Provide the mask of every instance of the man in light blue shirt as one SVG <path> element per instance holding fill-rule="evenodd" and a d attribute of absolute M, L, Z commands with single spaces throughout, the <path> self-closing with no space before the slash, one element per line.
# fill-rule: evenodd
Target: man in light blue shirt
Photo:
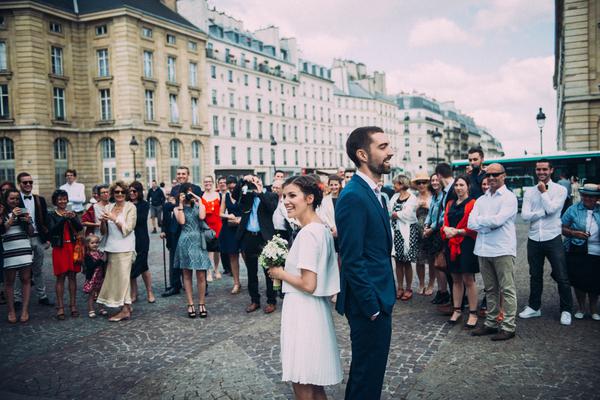
<path fill-rule="evenodd" d="M 495 341 L 512 339 L 515 335 L 516 326 L 515 321 L 517 308 L 516 289 L 514 278 L 514 269 L 516 254 L 516 234 L 515 221 L 518 208 L 518 203 L 516 197 L 504 184 L 506 174 L 503 165 L 495 163 L 488 166 L 486 170 L 490 188 L 484 195 L 478 198 L 469 217 L 468 228 L 478 232 L 474 252 L 479 258 L 480 269 L 487 294 L 488 311 L 484 325 L 472 332 L 473 336 L 495 335 L 490 338 Z M 500 312 L 500 295 L 503 295 L 503 305 L 504 317 L 498 330 L 497 318 Z"/>

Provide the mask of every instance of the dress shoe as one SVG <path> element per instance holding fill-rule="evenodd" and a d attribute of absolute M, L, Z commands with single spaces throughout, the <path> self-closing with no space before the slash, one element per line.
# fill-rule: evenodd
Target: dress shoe
<path fill-rule="evenodd" d="M 500 330 L 498 333 L 491 337 L 492 342 L 493 341 L 502 341 L 511 339 L 515 337 L 515 332 L 509 332 L 504 330 Z"/>
<path fill-rule="evenodd" d="M 180 293 L 180 289 L 176 288 L 169 288 L 168 290 L 161 294 L 163 295 L 160 296 L 164 297 L 168 297 L 179 294 Z"/>
<path fill-rule="evenodd" d="M 54 303 L 51 302 L 48 297 L 45 297 L 38 300 L 38 304 L 43 305 L 50 306 L 54 306 Z"/>
<path fill-rule="evenodd" d="M 497 334 L 499 329 L 495 328 L 488 327 L 484 325 L 472 331 L 471 334 L 473 336 L 483 336 Z"/>
<path fill-rule="evenodd" d="M 246 307 L 246 312 L 249 313 L 253 312 L 259 309 L 260 307 L 260 305 L 256 303 L 252 303 Z"/>
<path fill-rule="evenodd" d="M 525 319 L 537 317 L 541 317 L 541 311 L 540 309 L 536 310 L 528 306 L 526 306 L 521 313 L 518 314 L 520 318 Z"/>
<path fill-rule="evenodd" d="M 264 309 L 264 313 L 267 314 L 273 313 L 276 309 L 276 305 L 274 304 L 267 304 L 267 305 Z"/>

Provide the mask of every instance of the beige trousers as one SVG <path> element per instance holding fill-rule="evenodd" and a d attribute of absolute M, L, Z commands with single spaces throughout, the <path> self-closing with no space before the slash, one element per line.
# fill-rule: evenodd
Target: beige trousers
<path fill-rule="evenodd" d="M 485 326 L 495 328 L 498 326 L 497 318 L 500 312 L 501 305 L 504 313 L 504 318 L 500 325 L 501 329 L 508 332 L 514 332 L 516 328 L 515 320 L 517 309 L 516 287 L 514 277 L 515 256 L 506 255 L 505 256 L 489 257 L 479 257 L 480 270 L 484 283 L 488 307 Z M 500 304 L 501 294 L 504 302 Z"/>

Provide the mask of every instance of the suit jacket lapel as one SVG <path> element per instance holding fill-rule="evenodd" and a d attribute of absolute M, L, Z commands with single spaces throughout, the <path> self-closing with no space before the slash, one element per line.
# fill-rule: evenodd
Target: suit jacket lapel
<path fill-rule="evenodd" d="M 388 239 L 388 243 L 392 242 L 391 241 L 391 228 L 387 211 L 383 207 L 382 202 L 376 197 L 374 192 L 367 183 L 360 176 L 354 175 L 352 179 L 359 183 L 367 193 L 367 195 L 371 200 L 374 204 L 375 207 L 378 211 L 383 220 L 386 233 Z"/>

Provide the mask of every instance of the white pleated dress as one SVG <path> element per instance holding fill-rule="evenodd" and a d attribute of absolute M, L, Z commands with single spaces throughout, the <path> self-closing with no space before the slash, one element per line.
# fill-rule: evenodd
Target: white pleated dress
<path fill-rule="evenodd" d="M 310 294 L 303 292 L 284 282 L 282 288 L 285 295 L 282 308 L 281 339 L 282 381 L 323 386 L 336 384 L 342 381 L 343 374 L 332 315 L 330 297 L 339 292 L 339 274 L 333 239 L 329 229 L 325 225 L 318 223 L 311 223 L 301 229 L 290 250 L 285 266 L 286 272 L 299 276 L 301 275 L 300 269 L 310 270 L 317 274 L 317 287 L 314 293 Z"/>

